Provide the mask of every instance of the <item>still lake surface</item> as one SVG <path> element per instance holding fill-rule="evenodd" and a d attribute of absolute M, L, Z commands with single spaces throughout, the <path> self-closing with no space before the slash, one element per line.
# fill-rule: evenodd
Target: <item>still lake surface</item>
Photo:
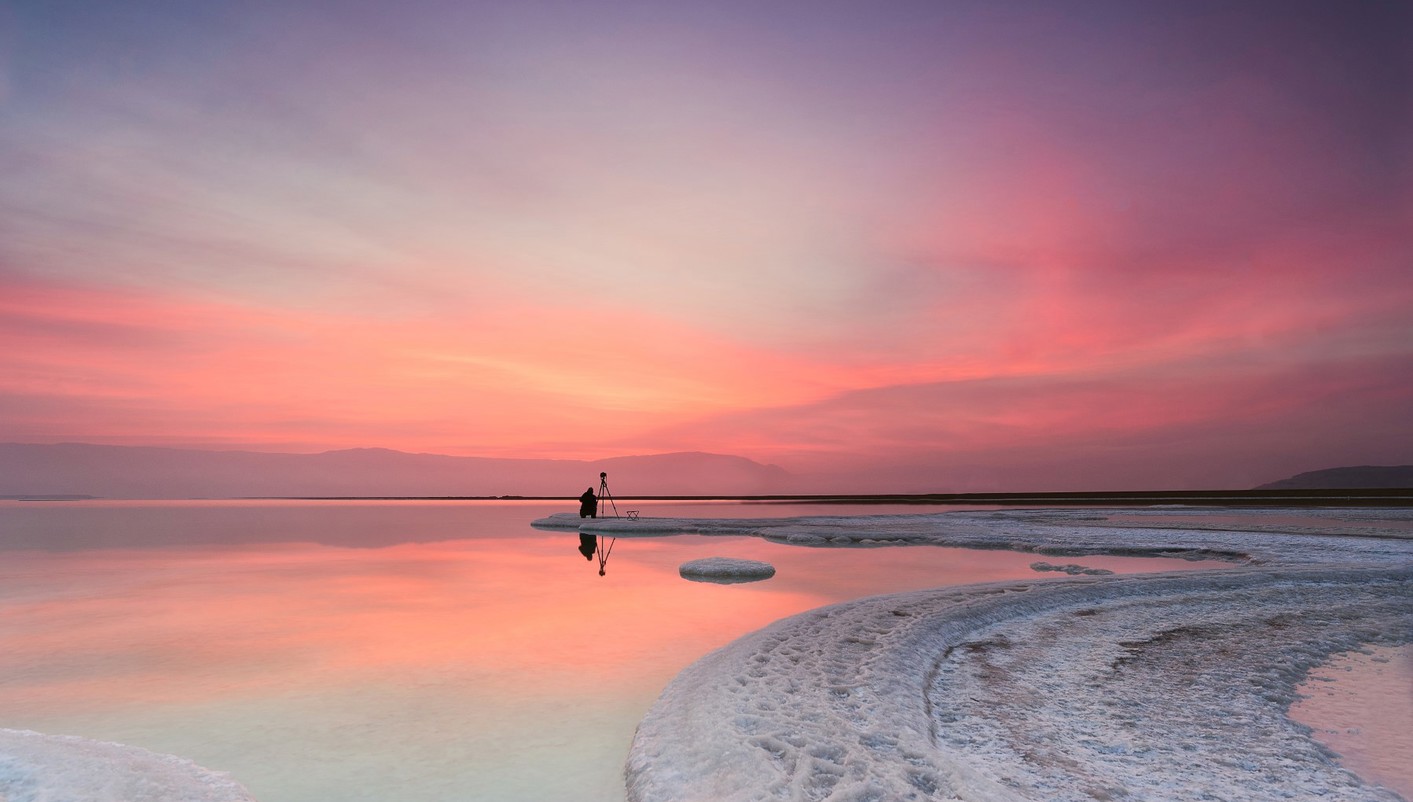
<path fill-rule="evenodd" d="M 180 755 L 231 774 L 263 802 L 394 800 L 401 802 L 600 800 L 622 802 L 621 770 L 636 724 L 668 681 L 695 658 L 773 620 L 822 605 L 879 593 L 1038 576 L 1029 566 L 1036 555 L 936 547 L 806 548 L 747 538 L 674 537 L 618 539 L 601 577 L 597 562 L 580 554 L 577 534 L 533 530 L 530 520 L 576 509 L 572 502 L 85 501 L 0 503 L 0 726 L 115 741 Z M 634 503 L 646 516 L 747 517 L 938 512 L 943 507 L 664 503 Z M 735 586 L 688 582 L 677 575 L 680 563 L 709 555 L 764 560 L 778 567 L 772 580 Z M 1146 558 L 1086 557 L 1080 563 L 1125 572 L 1201 568 L 1212 564 Z"/>

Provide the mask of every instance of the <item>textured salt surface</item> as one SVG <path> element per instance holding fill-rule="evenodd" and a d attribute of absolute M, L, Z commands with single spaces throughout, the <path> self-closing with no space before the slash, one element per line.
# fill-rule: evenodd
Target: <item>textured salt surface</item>
<path fill-rule="evenodd" d="M 1330 654 L 1358 643 L 1388 641 L 1413 612 L 1408 570 L 1369 568 L 1247 569 L 1232 571 L 990 585 L 873 598 L 818 610 L 785 620 L 701 659 L 672 682 L 640 726 L 627 767 L 630 798 L 639 800 L 872 799 L 1271 799 L 1283 797 L 1391 801 L 1396 795 L 1362 785 L 1283 714 L 1304 672 Z"/>
<path fill-rule="evenodd" d="M 1070 564 L 1056 565 L 1041 561 L 1030 564 L 1030 568 L 1038 572 L 1060 572 L 1071 575 L 1113 575 L 1113 571 L 1106 569 L 1089 567 L 1077 564 Z"/>
<path fill-rule="evenodd" d="M 689 561 L 679 566 L 679 573 L 682 577 L 696 581 L 704 581 L 728 584 L 757 581 L 773 577 L 776 572 L 775 567 L 768 563 L 759 561 L 721 557 L 711 557 Z"/>
<path fill-rule="evenodd" d="M 134 747 L 67 736 L 54 736 L 19 730 L 0 729 L 0 800 L 7 802 L 254 802 L 251 796 L 226 774 L 209 771 L 183 758 L 151 752 Z"/>
<path fill-rule="evenodd" d="M 1007 548 L 1050 554 L 1165 554 L 1219 556 L 1248 565 L 1234 570 L 1128 577 L 1049 579 L 875 597 L 817 610 L 773 624 L 701 659 L 677 676 L 642 722 L 626 767 L 630 800 L 906 800 L 1278 799 L 1395 800 L 1400 797 L 1348 773 L 1286 713 L 1303 676 L 1329 655 L 1362 644 L 1405 644 L 1413 617 L 1413 543 L 1397 537 L 1328 537 L 1309 532 L 1278 533 L 1106 527 L 1107 517 L 1092 511 L 1006 511 L 1001 513 L 739 521 L 633 522 L 644 530 L 745 534 L 814 545 L 865 545 L 904 542 Z M 593 526 L 615 531 L 622 523 L 600 521 Z"/>
<path fill-rule="evenodd" d="M 1126 522 L 1145 517 L 1145 511 L 1123 510 L 1011 510 L 903 515 L 730 519 L 643 518 L 639 519 L 580 519 L 575 515 L 554 515 L 531 523 L 537 528 L 566 530 L 618 537 L 678 535 L 758 536 L 772 541 L 807 546 L 873 546 L 923 544 L 971 548 L 995 548 L 1057 556 L 1108 555 L 1184 557 L 1258 563 L 1350 563 L 1413 559 L 1413 542 L 1405 536 L 1413 510 L 1379 510 L 1378 517 L 1358 516 L 1360 536 L 1319 534 L 1322 527 L 1282 523 L 1279 527 L 1254 524 L 1242 529 L 1202 529 L 1196 519 L 1192 528 L 1182 528 L 1165 521 L 1152 527 Z M 1281 520 L 1357 516 L 1364 510 L 1281 509 Z M 1153 510 L 1151 517 L 1160 520 L 1172 517 L 1173 509 Z M 1110 517 L 1123 517 L 1125 525 L 1114 524 Z"/>

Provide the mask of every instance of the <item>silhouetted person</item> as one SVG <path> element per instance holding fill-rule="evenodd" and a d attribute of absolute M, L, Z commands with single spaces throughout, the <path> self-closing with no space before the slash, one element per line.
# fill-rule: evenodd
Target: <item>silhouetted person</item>
<path fill-rule="evenodd" d="M 588 560 L 592 560 L 596 552 L 597 546 L 597 539 L 595 535 L 579 534 L 580 540 L 578 551 Z"/>
<path fill-rule="evenodd" d="M 587 517 L 596 518 L 598 500 L 594 493 L 593 489 L 589 487 L 584 494 L 580 496 L 581 505 L 580 510 L 580 517 L 583 518 Z"/>

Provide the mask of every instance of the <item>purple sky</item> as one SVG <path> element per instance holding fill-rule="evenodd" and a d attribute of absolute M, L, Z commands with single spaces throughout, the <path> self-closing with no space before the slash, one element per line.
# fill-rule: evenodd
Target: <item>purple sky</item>
<path fill-rule="evenodd" d="M 865 475 L 878 490 L 1242 487 L 1332 465 L 1413 463 L 1413 7 L 1406 2 L 928 3 L 84 3 L 0 1 L 0 419 L 0 441 L 78 441 L 303 451 L 355 446 L 493 456 L 592 457 L 692 449 L 743 455 L 830 483 Z"/>

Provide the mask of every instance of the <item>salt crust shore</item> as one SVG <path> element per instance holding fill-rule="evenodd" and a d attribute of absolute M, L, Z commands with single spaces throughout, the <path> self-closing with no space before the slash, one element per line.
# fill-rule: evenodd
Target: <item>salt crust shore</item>
<path fill-rule="evenodd" d="M 722 519 L 651 518 L 581 519 L 573 514 L 559 514 L 531 522 L 534 527 L 616 537 L 650 537 L 678 534 L 717 536 L 754 536 L 777 542 L 808 546 L 944 545 L 954 547 L 1011 550 L 1058 556 L 1106 555 L 1182 557 L 1260 563 L 1342 563 L 1413 559 L 1407 528 L 1386 525 L 1389 520 L 1413 520 L 1413 510 L 1307 509 L 1242 510 L 1242 516 L 1268 516 L 1280 523 L 1244 525 L 1240 530 L 1206 527 L 1200 510 L 1141 510 L 1013 510 L 906 515 L 818 516 L 787 518 Z M 1141 525 L 1111 525 L 1110 515 L 1135 516 L 1165 517 L 1192 516 L 1190 527 L 1165 521 Z M 1341 526 L 1291 524 L 1290 519 L 1338 518 L 1347 523 Z"/>
<path fill-rule="evenodd" d="M 245 789 L 226 774 L 209 771 L 188 760 L 135 747 L 68 736 L 45 735 L 25 730 L 0 729 L 0 800 L 7 802 L 173 802 L 255 802 Z"/>
<path fill-rule="evenodd" d="M 1398 800 L 1400 796 L 1348 773 L 1286 713 L 1306 672 L 1332 654 L 1366 645 L 1407 643 L 1413 626 L 1413 542 L 1407 538 L 1410 510 L 1244 510 L 1244 532 L 1211 527 L 1199 510 L 1114 511 L 1126 518 L 1163 517 L 1152 525 L 1113 526 L 1104 510 L 1031 510 L 923 515 L 734 520 L 595 520 L 582 530 L 619 536 L 674 533 L 753 535 L 801 545 L 860 546 L 908 543 L 1009 549 L 1055 555 L 1112 554 L 1219 558 L 1243 564 L 1230 570 L 1010 582 L 874 597 L 815 610 L 775 623 L 702 658 L 672 681 L 640 725 L 625 768 L 630 800 L 1101 800 Z"/>

